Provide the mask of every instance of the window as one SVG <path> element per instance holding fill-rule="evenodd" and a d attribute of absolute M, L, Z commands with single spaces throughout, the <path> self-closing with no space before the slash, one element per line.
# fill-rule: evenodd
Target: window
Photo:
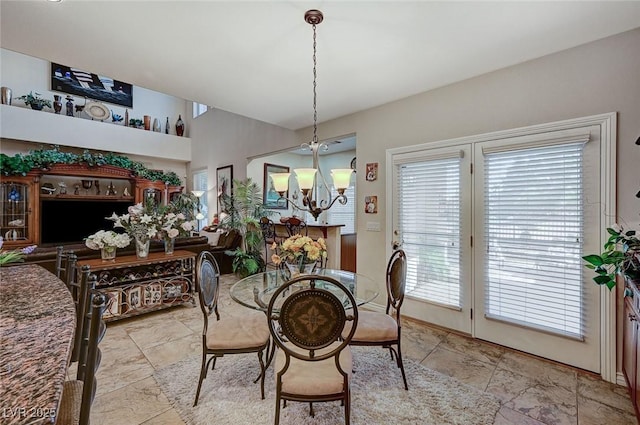
<path fill-rule="evenodd" d="M 461 159 L 459 151 L 450 153 L 450 157 L 439 157 L 402 164 L 396 167 L 396 186 L 397 199 L 396 204 L 398 228 L 402 237 L 402 246 L 407 254 L 408 262 L 406 289 L 407 296 L 413 297 L 453 307 L 460 307 L 460 211 L 461 207 L 460 176 Z"/>
<path fill-rule="evenodd" d="M 203 114 L 208 111 L 208 106 L 200 103 L 192 102 L 193 110 L 193 117 L 194 119 L 199 116 Z"/>
<path fill-rule="evenodd" d="M 208 212 L 208 174 L 206 170 L 202 170 L 194 173 L 193 176 L 193 190 L 202 191 L 205 193 L 199 198 L 199 212 L 205 217 L 197 221 L 197 229 L 200 230 L 204 226 L 208 225 L 208 218 L 207 220 Z"/>
<path fill-rule="evenodd" d="M 357 204 L 355 185 L 352 185 L 343 192 L 347 197 L 347 202 L 344 206 L 337 201 L 327 212 L 327 222 L 330 224 L 344 224 L 344 227 L 341 227 L 341 234 L 350 234 L 356 232 L 356 223 L 355 219 L 356 215 L 356 202 Z M 338 196 L 338 192 L 334 189 L 331 190 L 332 197 Z"/>
<path fill-rule="evenodd" d="M 582 293 L 583 267 L 581 258 L 583 234 L 583 142 L 558 145 L 485 153 L 484 198 L 484 223 L 486 246 L 485 269 L 486 294 L 485 292 L 486 317 L 497 319 L 581 338 L 583 325 Z"/>

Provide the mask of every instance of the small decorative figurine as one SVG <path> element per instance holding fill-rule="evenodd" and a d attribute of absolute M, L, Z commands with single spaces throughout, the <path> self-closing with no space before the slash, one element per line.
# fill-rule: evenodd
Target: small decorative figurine
<path fill-rule="evenodd" d="M 126 186 L 123 191 L 123 196 L 127 197 L 130 196 L 129 191 L 128 193 L 128 189 Z"/>
<path fill-rule="evenodd" d="M 67 187 L 65 183 L 66 182 L 60 182 L 58 183 L 59 189 L 59 194 L 62 195 L 67 194 Z"/>
<path fill-rule="evenodd" d="M 111 181 L 108 187 L 107 186 L 107 190 L 106 194 L 109 196 L 115 196 L 117 193 L 115 189 L 115 187 Z"/>
<path fill-rule="evenodd" d="M 79 195 L 80 193 L 80 184 L 76 183 L 74 186 L 74 195 Z"/>
<path fill-rule="evenodd" d="M 74 100 L 72 96 L 67 96 L 66 99 L 67 99 L 66 106 L 66 115 L 69 116 L 74 116 L 73 111 L 74 107 L 73 100 Z"/>

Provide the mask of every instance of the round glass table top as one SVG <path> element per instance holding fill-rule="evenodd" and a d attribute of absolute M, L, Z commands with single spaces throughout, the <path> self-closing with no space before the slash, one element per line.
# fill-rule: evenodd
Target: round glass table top
<path fill-rule="evenodd" d="M 230 292 L 231 298 L 240 304 L 253 309 L 266 311 L 272 295 L 274 294 L 277 288 L 290 279 L 290 275 L 287 271 L 281 270 L 272 270 L 249 276 L 236 282 L 231 288 Z M 370 289 L 362 289 L 365 288 L 375 288 L 375 282 L 371 279 L 365 276 L 348 271 L 329 269 L 319 269 L 314 272 L 315 275 L 326 276 L 335 279 L 341 283 L 353 293 L 359 306 L 371 301 L 377 297 L 378 292 Z M 328 284 L 326 289 L 332 290 Z"/>

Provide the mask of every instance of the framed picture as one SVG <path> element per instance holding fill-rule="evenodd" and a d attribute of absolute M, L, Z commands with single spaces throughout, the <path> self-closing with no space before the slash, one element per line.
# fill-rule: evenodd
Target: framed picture
<path fill-rule="evenodd" d="M 106 304 L 106 308 L 104 312 L 104 317 L 117 316 L 121 314 L 121 292 L 117 290 L 112 291 L 107 291 L 102 293 L 107 297 Z"/>
<path fill-rule="evenodd" d="M 224 212 L 224 205 L 223 198 L 226 196 L 231 196 L 232 192 L 233 176 L 233 165 L 228 165 L 228 166 L 217 168 L 216 173 L 216 178 L 218 194 L 218 212 Z"/>
<path fill-rule="evenodd" d="M 51 90 L 75 95 L 131 108 L 133 106 L 132 85 L 121 81 L 115 80 L 109 77 L 102 76 L 85 71 L 51 62 Z"/>
<path fill-rule="evenodd" d="M 377 180 L 378 168 L 378 163 L 367 163 L 366 166 L 366 181 L 373 181 Z"/>
<path fill-rule="evenodd" d="M 161 286 L 158 282 L 154 284 L 146 285 L 144 288 L 144 305 L 153 305 L 158 304 L 162 302 Z"/>
<path fill-rule="evenodd" d="M 266 163 L 264 165 L 263 202 L 265 207 L 271 209 L 288 209 L 288 201 L 285 199 L 280 201 L 280 195 L 274 188 L 272 179 L 268 176 L 272 173 L 287 173 L 290 171 L 289 167 Z M 285 192 L 284 196 L 287 197 L 287 193 Z"/>
<path fill-rule="evenodd" d="M 373 214 L 377 213 L 377 196 L 365 196 L 365 213 Z"/>
<path fill-rule="evenodd" d="M 127 297 L 128 305 L 130 310 L 136 309 L 142 306 L 142 289 L 139 285 L 128 290 L 127 291 Z"/>

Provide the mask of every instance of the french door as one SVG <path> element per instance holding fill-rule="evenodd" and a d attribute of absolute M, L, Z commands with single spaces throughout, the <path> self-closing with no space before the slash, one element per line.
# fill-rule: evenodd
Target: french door
<path fill-rule="evenodd" d="M 407 253 L 408 267 L 405 308 L 410 316 L 503 345 L 596 372 L 600 372 L 600 289 L 585 271 L 581 256 L 599 250 L 601 205 L 600 126 L 585 126 L 579 128 L 482 140 L 392 154 L 392 213 L 393 237 Z"/>

